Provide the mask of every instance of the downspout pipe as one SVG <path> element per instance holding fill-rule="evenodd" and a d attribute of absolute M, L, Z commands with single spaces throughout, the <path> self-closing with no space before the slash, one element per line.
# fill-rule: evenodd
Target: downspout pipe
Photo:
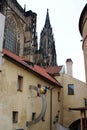
<path fill-rule="evenodd" d="M 52 89 L 50 89 L 50 130 L 52 130 Z"/>
<path fill-rule="evenodd" d="M 50 130 L 52 130 L 52 90 L 56 87 L 52 87 L 48 90 L 50 90 Z"/>

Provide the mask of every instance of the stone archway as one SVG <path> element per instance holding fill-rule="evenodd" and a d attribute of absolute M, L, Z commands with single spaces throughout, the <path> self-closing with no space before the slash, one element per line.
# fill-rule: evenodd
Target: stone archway
<path fill-rule="evenodd" d="M 70 125 L 69 128 L 71 130 L 80 130 L 80 119 L 77 120 Z"/>
<path fill-rule="evenodd" d="M 86 115 L 87 107 L 78 107 L 76 108 L 69 108 L 69 110 L 73 111 L 71 110 L 75 111 L 79 111 L 80 113 L 80 122 L 78 122 L 78 126 L 79 126 L 81 127 L 77 127 L 76 129 L 77 130 L 87 130 L 87 119 Z M 77 128 L 81 128 L 79 129 L 77 129 Z M 73 130 L 75 129 L 70 129 Z M 74 124 L 73 126 L 75 126 Z M 77 126 L 77 123 L 76 124 Z M 72 128 L 73 128 L 73 127 L 72 126 Z"/>
<path fill-rule="evenodd" d="M 80 130 L 80 119 L 79 119 L 75 121 L 69 126 L 69 128 L 71 130 Z M 82 127 L 83 130 L 87 129 L 87 127 L 86 129 L 84 125 L 83 128 Z M 84 122 L 84 117 L 82 120 L 83 124 L 84 124 L 85 120 Z M 86 125 L 87 123 L 87 117 L 86 119 Z"/>

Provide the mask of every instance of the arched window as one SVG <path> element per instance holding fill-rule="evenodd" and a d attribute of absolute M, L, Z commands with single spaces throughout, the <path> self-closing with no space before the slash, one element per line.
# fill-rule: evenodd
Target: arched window
<path fill-rule="evenodd" d="M 12 16 L 10 16 L 6 18 L 6 22 L 5 35 L 5 41 L 4 48 L 11 51 L 11 52 L 16 53 L 18 52 L 16 52 L 17 50 L 17 45 L 16 47 L 17 43 L 17 26 L 15 20 Z"/>

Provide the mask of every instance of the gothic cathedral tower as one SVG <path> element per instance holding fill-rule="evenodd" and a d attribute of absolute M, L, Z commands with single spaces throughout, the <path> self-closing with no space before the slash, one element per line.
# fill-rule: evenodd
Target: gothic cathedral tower
<path fill-rule="evenodd" d="M 52 32 L 52 28 L 50 22 L 48 9 L 47 8 L 46 21 L 45 19 L 45 24 L 42 31 L 41 30 L 40 39 L 40 46 L 39 50 L 41 57 L 42 61 L 41 59 L 40 66 L 47 67 L 53 66 L 57 66 L 56 56 L 55 43 L 54 38 Z"/>
<path fill-rule="evenodd" d="M 40 35 L 40 47 L 38 51 L 38 47 L 37 38 L 36 26 L 37 14 L 31 11 L 32 10 L 26 11 L 24 7 L 24 10 L 17 1 L 18 0 L 1 0 L 0 3 L 0 13 L 4 14 L 5 18 L 5 26 L 4 37 L 3 48 L 14 53 L 19 56 L 23 57 L 24 59 L 39 65 L 43 67 L 57 66 L 56 56 L 55 43 L 52 31 L 52 28 L 50 22 L 48 8 L 47 11 L 46 17 L 45 24 L 42 31 Z"/>

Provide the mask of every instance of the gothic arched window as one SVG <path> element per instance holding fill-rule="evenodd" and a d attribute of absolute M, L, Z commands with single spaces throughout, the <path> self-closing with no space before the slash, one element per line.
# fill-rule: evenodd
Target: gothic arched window
<path fill-rule="evenodd" d="M 4 48 L 7 48 L 5 49 L 12 51 L 10 52 L 16 53 L 17 47 L 16 48 L 17 40 L 17 26 L 15 20 L 12 16 L 10 16 L 6 18 L 6 26 L 5 30 L 6 28 L 5 33 L 5 41 Z"/>

